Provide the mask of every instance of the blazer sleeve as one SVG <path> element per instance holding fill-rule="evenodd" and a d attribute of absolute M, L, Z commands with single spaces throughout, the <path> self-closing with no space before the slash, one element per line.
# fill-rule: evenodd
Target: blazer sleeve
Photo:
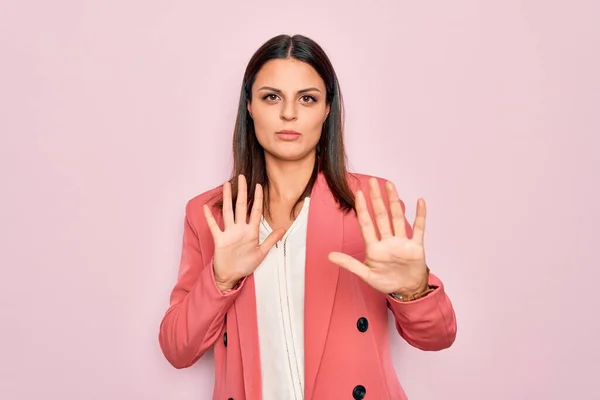
<path fill-rule="evenodd" d="M 423 298 L 408 302 L 401 302 L 391 296 L 387 295 L 388 306 L 394 315 L 396 328 L 399 334 L 411 345 L 419 349 L 429 351 L 436 351 L 446 349 L 454 343 L 456 337 L 457 325 L 454 308 L 449 297 L 446 293 L 443 282 L 435 275 L 431 273 L 429 277 L 429 285 L 438 287 L 433 291 Z M 405 217 L 405 226 L 407 237 L 412 238 L 414 229 Z M 385 193 L 384 181 L 380 180 L 381 193 Z M 404 202 L 400 201 L 403 212 L 407 211 Z M 383 196 L 387 208 L 389 204 L 387 196 Z"/>
<path fill-rule="evenodd" d="M 203 221 L 192 213 L 192 208 L 188 202 L 185 215 L 183 237 L 183 243 L 177 280 L 170 297 L 170 305 L 162 319 L 159 331 L 159 341 L 162 352 L 168 361 L 176 368 L 185 368 L 194 364 L 219 338 L 224 324 L 226 314 L 236 298 L 244 283 L 243 279 L 235 290 L 224 293 L 218 289 L 214 278 L 212 254 L 202 254 L 198 231 L 194 224 L 194 220 Z"/>
<path fill-rule="evenodd" d="M 456 316 L 451 302 L 444 289 L 443 282 L 433 274 L 429 275 L 429 285 L 438 287 L 426 296 L 410 302 L 402 302 L 387 295 L 388 305 L 394 315 L 396 328 L 399 334 L 411 345 L 422 350 L 433 351 L 442 350 L 451 346 L 455 341 L 457 329 Z"/>

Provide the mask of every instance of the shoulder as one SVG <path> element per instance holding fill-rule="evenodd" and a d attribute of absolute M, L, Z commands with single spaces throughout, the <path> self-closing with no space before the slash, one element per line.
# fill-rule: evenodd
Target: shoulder
<path fill-rule="evenodd" d="M 203 207 L 206 203 L 212 209 L 216 202 L 219 200 L 222 193 L 222 186 L 218 186 L 218 187 L 210 189 L 195 196 L 189 199 L 186 203 L 185 210 L 186 216 L 189 220 L 194 221 L 203 220 Z"/>
<path fill-rule="evenodd" d="M 388 181 L 392 182 L 396 187 L 397 192 L 398 188 L 395 183 L 384 177 L 378 176 L 355 172 L 347 172 L 347 177 L 348 183 L 353 193 L 360 189 L 363 193 L 368 204 L 370 207 L 371 201 L 369 194 L 369 183 L 373 178 L 378 182 L 383 199 L 386 204 L 388 204 L 388 197 L 386 194 L 386 190 L 385 185 Z M 405 206 L 403 201 L 399 199 L 401 205 L 404 210 Z"/>
<path fill-rule="evenodd" d="M 374 178 L 379 184 L 381 188 L 384 188 L 385 183 L 388 181 L 386 178 L 378 176 L 372 175 L 356 172 L 347 172 L 347 177 L 348 183 L 353 192 L 356 192 L 356 190 L 360 189 L 364 191 L 365 189 L 368 190 L 369 185 L 369 181 Z"/>

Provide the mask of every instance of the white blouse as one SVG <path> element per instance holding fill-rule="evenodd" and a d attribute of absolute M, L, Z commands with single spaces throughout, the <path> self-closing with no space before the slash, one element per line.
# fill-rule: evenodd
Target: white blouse
<path fill-rule="evenodd" d="M 254 273 L 257 308 L 258 332 L 260 352 L 263 400 L 300 400 L 304 398 L 304 307 L 305 259 L 309 198 L 306 198 L 299 214 L 281 240 L 273 247 Z M 272 230 L 263 216 L 260 227 L 260 243 L 262 243 Z"/>

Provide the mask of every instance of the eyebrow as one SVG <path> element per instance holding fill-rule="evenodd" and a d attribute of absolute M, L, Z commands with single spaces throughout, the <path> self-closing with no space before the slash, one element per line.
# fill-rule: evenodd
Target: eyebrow
<path fill-rule="evenodd" d="M 300 94 L 313 91 L 321 92 L 321 90 L 315 87 L 311 87 L 309 88 L 308 88 L 297 91 L 297 94 Z M 264 90 L 269 90 L 277 93 L 281 93 L 283 92 L 279 89 L 267 86 L 264 86 L 257 90 L 259 91 Z"/>

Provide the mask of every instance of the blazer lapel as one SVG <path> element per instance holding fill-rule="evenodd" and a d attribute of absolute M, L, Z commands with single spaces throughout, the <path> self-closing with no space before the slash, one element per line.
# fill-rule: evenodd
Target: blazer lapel
<path fill-rule="evenodd" d="M 343 239 L 343 212 L 339 209 L 323 175 L 320 173 L 312 192 L 308 218 L 305 281 L 304 343 L 305 347 L 305 399 L 310 400 L 314 391 L 315 382 L 321 361 L 326 339 L 338 282 L 339 270 L 338 266 L 328 261 L 328 254 L 333 251 L 341 251 Z"/>
<path fill-rule="evenodd" d="M 246 279 L 238 297 L 235 302 L 235 307 L 243 369 L 245 393 L 247 400 L 261 400 L 261 375 L 257 317 L 254 275 L 250 274 Z"/>
<path fill-rule="evenodd" d="M 233 306 L 235 310 L 235 316 L 237 324 L 242 362 L 245 393 L 247 400 L 260 400 L 262 396 L 260 369 L 260 360 L 258 336 L 258 329 L 256 303 L 254 275 L 252 274 L 247 277 Z M 221 212 L 214 212 L 215 219 L 222 230 L 224 225 Z M 214 243 L 211 237 L 206 244 L 211 253 L 214 253 Z"/>
<path fill-rule="evenodd" d="M 315 383 L 322 357 L 333 307 L 338 281 L 339 267 L 328 261 L 328 254 L 333 251 L 342 251 L 344 214 L 338 207 L 323 175 L 319 174 L 311 195 L 308 220 L 305 277 L 304 346 L 305 344 L 305 400 L 311 400 Z M 234 305 L 240 344 L 243 368 L 245 393 L 247 400 L 260 400 L 262 393 L 261 387 L 260 360 L 254 275 L 250 274 L 247 278 Z M 218 223 L 222 227 L 221 218 L 216 218 Z"/>

